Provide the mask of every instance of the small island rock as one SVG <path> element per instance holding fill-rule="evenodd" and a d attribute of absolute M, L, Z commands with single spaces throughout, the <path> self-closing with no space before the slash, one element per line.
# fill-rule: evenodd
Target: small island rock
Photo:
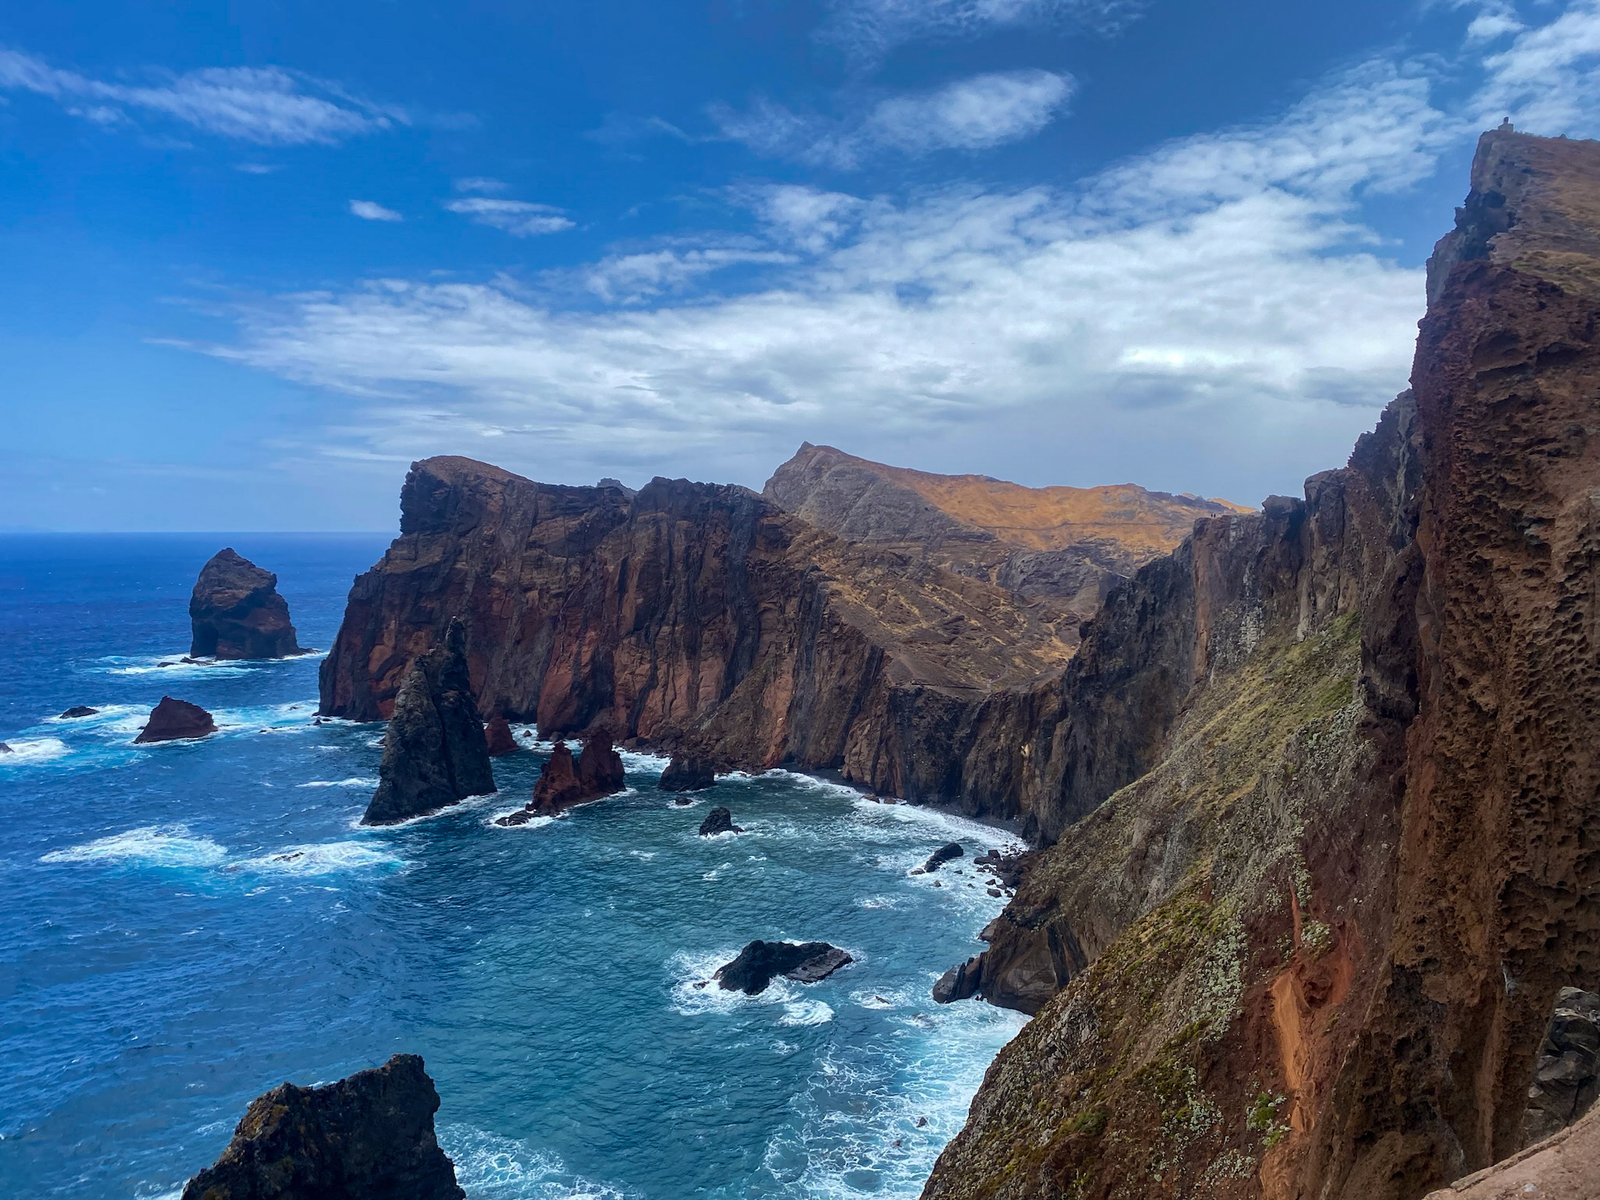
<path fill-rule="evenodd" d="M 608 732 L 598 731 L 585 738 L 579 754 L 575 757 L 565 741 L 558 741 L 542 768 L 532 799 L 525 808 L 497 819 L 496 823 L 505 826 L 523 825 L 536 817 L 554 817 L 575 806 L 593 801 L 622 790 L 626 787 L 624 766 Z"/>
<path fill-rule="evenodd" d="M 521 748 L 516 741 L 506 717 L 500 714 L 494 714 L 485 727 L 485 739 L 488 754 L 492 757 L 499 757 L 518 752 Z"/>
<path fill-rule="evenodd" d="M 950 842 L 941 847 L 930 856 L 922 866 L 913 870 L 911 874 L 923 874 L 935 872 L 944 864 L 955 859 L 962 857 L 965 853 L 963 847 L 958 842 Z"/>
<path fill-rule="evenodd" d="M 59 715 L 59 719 L 79 719 L 99 714 L 99 710 L 92 707 L 79 705 L 68 708 Z"/>
<path fill-rule="evenodd" d="M 146 724 L 135 739 L 135 744 L 142 744 L 204 738 L 218 729 L 211 714 L 197 705 L 164 695 L 152 712 Z"/>
<path fill-rule="evenodd" d="M 281 658 L 302 653 L 286 602 L 276 591 L 277 576 L 253 564 L 228 547 L 215 554 L 202 568 L 192 592 L 189 607 L 192 630 L 191 656 L 232 660 Z"/>
<path fill-rule="evenodd" d="M 723 833 L 742 833 L 743 829 L 733 824 L 730 808 L 719 806 L 711 809 L 699 828 L 699 836 L 707 837 Z"/>
<path fill-rule="evenodd" d="M 377 789 L 360 823 L 367 825 L 391 824 L 446 808 L 470 796 L 490 794 L 496 789 L 482 725 L 471 687 L 465 649 L 465 630 L 459 618 L 451 619 L 442 642 L 413 662 L 397 697 L 385 738 Z"/>
<path fill-rule="evenodd" d="M 753 995 L 762 993 L 778 975 L 804 984 L 820 981 L 854 960 L 848 953 L 825 942 L 796 943 L 756 940 L 748 944 L 736 958 L 718 970 L 713 977 L 722 989 Z"/>
<path fill-rule="evenodd" d="M 465 1200 L 451 1162 L 437 1142 L 433 1119 L 441 1101 L 420 1057 L 402 1054 L 377 1067 L 324 1086 L 302 1087 L 287 1082 L 252 1101 L 220 1159 L 187 1182 L 181 1200 L 300 1200 L 316 1196 L 346 1200 Z"/>
<path fill-rule="evenodd" d="M 714 764 L 706 759 L 675 755 L 660 777 L 659 789 L 670 792 L 687 792 L 707 789 L 716 785 L 716 774 Z"/>

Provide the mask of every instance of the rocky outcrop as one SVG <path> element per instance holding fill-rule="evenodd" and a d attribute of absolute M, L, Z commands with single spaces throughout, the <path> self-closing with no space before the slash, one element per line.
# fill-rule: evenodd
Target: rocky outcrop
<path fill-rule="evenodd" d="M 659 779 L 659 789 L 671 792 L 687 792 L 707 789 L 716 785 L 716 773 L 714 764 L 705 759 L 679 755 L 672 758 Z"/>
<path fill-rule="evenodd" d="M 14 749 L 4 742 L 0 742 L 0 754 L 10 754 L 15 753 Z"/>
<path fill-rule="evenodd" d="M 942 846 L 927 858 L 921 866 L 913 869 L 911 873 L 917 875 L 935 872 L 946 863 L 964 856 L 965 850 L 958 842 L 950 842 Z"/>
<path fill-rule="evenodd" d="M 192 1178 L 182 1192 L 183 1200 L 389 1200 L 465 1200 L 451 1162 L 437 1143 L 433 1120 L 441 1102 L 420 1057 L 394 1055 L 383 1067 L 363 1071 L 331 1084 L 307 1088 L 284 1082 L 252 1102 L 219 1160 Z"/>
<path fill-rule="evenodd" d="M 825 942 L 790 943 L 756 940 L 748 944 L 736 958 L 718 970 L 713 977 L 721 989 L 753 995 L 761 993 L 779 976 L 803 983 L 818 982 L 854 961 L 848 953 Z"/>
<path fill-rule="evenodd" d="M 743 833 L 743 829 L 733 823 L 731 810 L 726 807 L 720 806 L 712 808 L 699 827 L 698 836 L 707 837 L 725 833 Z"/>
<path fill-rule="evenodd" d="M 991 707 L 990 694 L 1057 678 L 1071 650 L 1003 589 L 883 550 L 843 542 L 742 488 L 656 480 L 631 497 L 618 489 L 544 486 L 471 460 L 444 457 L 415 464 L 403 489 L 401 534 L 380 563 L 353 586 L 343 626 L 322 670 L 322 712 L 366 721 L 387 713 L 406 664 L 435 638 L 447 615 L 459 611 L 471 628 L 471 673 L 481 703 L 558 738 L 605 726 L 617 736 L 736 768 L 827 768 L 876 791 L 1005 815 L 1017 810 L 1013 775 L 1028 765 L 993 739 L 995 723 L 1027 721 L 1029 700 Z"/>
<path fill-rule="evenodd" d="M 852 541 L 884 546 L 990 582 L 1039 607 L 1065 640 L 1076 643 L 1078 624 L 1094 614 L 1114 586 L 1130 577 L 1140 566 L 1177 548 L 1199 518 L 1249 511 L 1227 502 L 1150 491 L 1134 485 L 1032 488 L 977 475 L 948 476 L 888 466 L 808 442 L 767 481 L 764 495 L 813 524 Z"/>
<path fill-rule="evenodd" d="M 1092 620 L 1047 721 L 1060 788 L 1032 805 L 1036 828 L 1056 844 L 1032 863 L 982 955 L 945 976 L 941 994 L 979 993 L 1038 1013 L 991 1067 L 964 1131 L 944 1152 L 924 1194 L 930 1198 L 1119 1197 L 1137 1179 L 1141 1195 L 1402 1200 L 1507 1157 L 1521 1144 L 1535 1066 L 1560 987 L 1595 977 L 1600 958 L 1600 867 L 1586 833 L 1600 817 L 1600 506 L 1600 437 L 1591 433 L 1600 359 L 1600 144 L 1488 134 L 1473 169 L 1473 194 L 1434 259 L 1412 383 L 1342 469 L 1309 479 L 1304 500 L 1270 500 L 1260 516 L 1208 519 L 1172 557 L 1145 566 Z"/>
<path fill-rule="evenodd" d="M 280 658 L 305 652 L 299 645 L 286 602 L 277 592 L 277 575 L 260 568 L 228 547 L 215 554 L 202 568 L 192 592 L 189 607 L 192 629 L 191 656 L 233 660 Z"/>
<path fill-rule="evenodd" d="M 378 786 L 361 821 L 365 825 L 388 825 L 435 812 L 472 796 L 492 794 L 496 789 L 482 724 L 467 671 L 465 627 L 459 620 L 450 620 L 440 644 L 413 661 L 398 696 L 385 734 Z"/>
<path fill-rule="evenodd" d="M 80 719 L 99 714 L 99 710 L 91 706 L 72 706 L 59 714 L 59 719 Z"/>
<path fill-rule="evenodd" d="M 598 731 L 585 738 L 579 755 L 575 757 L 565 741 L 558 741 L 542 768 L 531 800 L 525 808 L 497 819 L 498 824 L 512 826 L 525 824 L 536 817 L 555 817 L 576 806 L 594 801 L 623 790 L 626 786 L 624 765 L 608 733 Z"/>
<path fill-rule="evenodd" d="M 211 713 L 197 705 L 168 696 L 163 696 L 134 740 L 136 745 L 177 740 L 201 739 L 218 730 Z"/>
<path fill-rule="evenodd" d="M 496 714 L 490 718 L 485 727 L 484 734 L 487 751 L 490 757 L 499 757 L 514 753 L 521 749 L 516 740 L 508 721 L 503 715 Z"/>
<path fill-rule="evenodd" d="M 1538 1142 L 1569 1125 L 1591 1108 L 1600 1092 L 1600 994 L 1569 987 L 1558 992 L 1556 1005 L 1536 1060 L 1523 1127 L 1523 1140 L 1526 1145 Z"/>
<path fill-rule="evenodd" d="M 1594 1200 L 1600 1189 L 1600 1110 L 1571 1126 L 1487 1169 L 1475 1173 L 1427 1195 L 1427 1200 Z"/>

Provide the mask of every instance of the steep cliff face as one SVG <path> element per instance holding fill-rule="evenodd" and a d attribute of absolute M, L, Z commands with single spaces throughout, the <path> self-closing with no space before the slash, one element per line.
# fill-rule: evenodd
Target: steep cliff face
<path fill-rule="evenodd" d="M 950 982 L 1040 1011 L 992 1067 L 966 1128 L 939 1161 L 928 1197 L 1114 1197 L 1135 1179 L 1146 1196 L 1405 1198 L 1497 1160 L 1518 1146 L 1535 1062 L 1558 988 L 1592 982 L 1600 968 L 1600 863 L 1588 834 L 1600 812 L 1600 658 L 1594 613 L 1600 534 L 1599 348 L 1600 144 L 1486 135 L 1474 167 L 1472 195 L 1435 257 L 1412 386 L 1340 471 L 1313 478 L 1299 512 L 1269 502 L 1255 548 L 1212 546 L 1215 570 L 1175 568 L 1219 539 L 1223 522 L 1209 522 L 1173 560 L 1174 588 L 1161 599 L 1150 567 L 1126 591 L 1148 590 L 1151 627 L 1170 630 L 1162 668 L 1181 699 L 1150 684 L 1158 738 L 1144 772 L 1059 838 L 991 931 L 991 950 Z M 1130 603 L 1114 594 L 1066 676 L 1120 652 L 1111 628 Z M 1254 584 L 1232 585 L 1226 574 L 1254 562 Z M 1141 718 L 1134 708 L 1112 716 L 1114 734 Z M 1195 667 L 1178 667 L 1191 636 Z"/>
<path fill-rule="evenodd" d="M 570 735 L 603 725 L 620 735 L 732 765 L 831 768 L 866 786 L 914 798 L 954 802 L 963 797 L 986 811 L 1014 811 L 1014 800 L 980 763 L 969 764 L 985 700 L 996 689 L 1021 689 L 1058 672 L 1071 650 L 1004 590 L 883 549 L 857 546 L 817 529 L 742 488 L 657 480 L 634 495 L 615 488 L 567 488 L 538 484 L 470 460 L 445 458 L 415 464 L 402 494 L 402 532 L 381 563 L 355 582 L 339 637 L 322 669 L 322 712 L 365 720 L 387 715 L 404 667 L 433 641 L 447 616 L 460 611 L 471 627 L 471 673 L 480 708 L 535 722 L 548 737 Z"/>
<path fill-rule="evenodd" d="M 853 541 L 888 546 L 963 574 L 990 581 L 1023 599 L 1036 602 L 1066 640 L 1077 641 L 1077 625 L 1098 609 L 1112 587 L 1131 576 L 1138 567 L 1178 547 L 1199 518 L 1249 511 L 1226 502 L 1152 491 L 1133 485 L 1033 488 L 981 476 L 949 476 L 893 467 L 852 456 L 834 448 L 807 443 L 765 484 L 764 495 L 819 527 Z"/>

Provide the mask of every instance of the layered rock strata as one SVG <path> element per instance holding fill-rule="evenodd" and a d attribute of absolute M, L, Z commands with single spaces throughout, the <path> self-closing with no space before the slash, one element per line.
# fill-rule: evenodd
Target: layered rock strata
<path fill-rule="evenodd" d="M 450 620 L 440 643 L 411 663 L 395 703 L 384 740 L 378 786 L 361 821 L 365 825 L 392 824 L 437 811 L 472 796 L 491 794 L 496 790 L 484 730 L 468 675 L 465 627 L 458 619 Z"/>
<path fill-rule="evenodd" d="M 215 554 L 203 567 L 194 586 L 189 605 L 192 633 L 191 656 L 232 660 L 280 658 L 301 653 L 287 604 L 277 591 L 277 576 L 255 565 L 228 547 Z"/>
<path fill-rule="evenodd" d="M 1272 500 L 1259 518 L 1209 520 L 1171 557 L 1144 568 L 1091 623 L 1063 687 L 1134 668 L 1094 716 L 1065 701 L 1054 735 L 1078 747 L 1056 801 L 1079 819 L 1030 870 L 982 956 L 960 970 L 947 990 L 976 992 L 1038 1013 L 991 1067 L 966 1128 L 941 1156 L 925 1196 L 1112 1198 L 1137 1179 L 1141 1195 L 1405 1200 L 1509 1156 L 1521 1145 L 1531 1082 L 1559 988 L 1600 973 L 1600 869 L 1588 832 L 1600 818 L 1600 421 L 1600 145 L 1495 132 L 1480 143 L 1469 199 L 1433 259 L 1412 384 L 1341 470 L 1308 480 L 1305 501 Z"/>
<path fill-rule="evenodd" d="M 396 1054 L 382 1067 L 363 1071 L 331 1084 L 309 1088 L 285 1083 L 253 1100 L 218 1162 L 193 1177 L 182 1191 L 182 1200 L 376 1200 L 465 1200 L 451 1162 L 438 1145 L 433 1121 L 441 1102 L 419 1056 Z"/>

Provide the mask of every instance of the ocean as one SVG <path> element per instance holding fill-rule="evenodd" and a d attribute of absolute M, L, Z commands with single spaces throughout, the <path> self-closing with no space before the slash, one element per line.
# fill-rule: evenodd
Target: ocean
<path fill-rule="evenodd" d="M 1015 841 L 1005 832 L 924 809 L 875 803 L 839 785 L 783 772 L 730 778 L 682 809 L 655 786 L 664 760 L 627 753 L 629 791 L 558 819 L 505 830 L 491 820 L 527 801 L 543 752 L 496 760 L 499 793 L 390 830 L 356 825 L 376 780 L 383 726 L 313 722 L 320 656 L 250 665 L 168 665 L 188 651 L 187 596 L 201 564 L 225 544 L 277 573 L 304 645 L 329 646 L 352 578 L 382 553 L 384 535 L 0 535 L 0 742 L 0 870 L 0 1192 L 8 1196 L 140 1200 L 171 1195 L 221 1151 L 250 1098 L 282 1081 L 329 1081 L 407 1050 L 422 1054 L 442 1096 L 438 1133 L 472 1199 L 915 1197 L 941 1148 L 957 1131 L 986 1067 L 1023 1018 L 974 1002 L 938 1007 L 928 993 L 940 972 L 981 948 L 974 935 L 1000 910 L 970 858 Z M 753 999 L 694 986 L 754 937 L 833 941 L 859 960 L 818 985 L 779 984 Z M 205 741 L 134 747 L 132 738 L 163 693 L 208 707 L 222 730 Z M 696 830 L 710 804 L 726 804 L 747 833 L 700 839 Z M 953 837 L 969 856 L 928 877 L 908 871 Z M 52 715 L 79 703 L 102 711 L 79 721 Z"/>

